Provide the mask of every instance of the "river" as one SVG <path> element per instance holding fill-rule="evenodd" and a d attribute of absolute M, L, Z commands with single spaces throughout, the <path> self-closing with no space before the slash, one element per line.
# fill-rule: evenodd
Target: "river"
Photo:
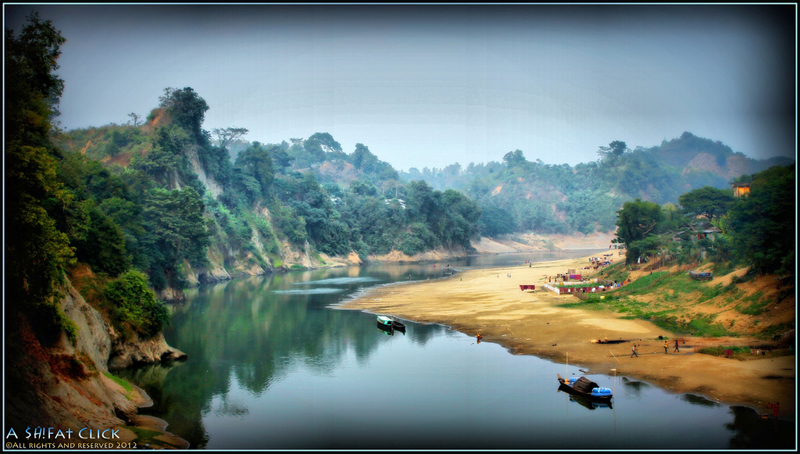
<path fill-rule="evenodd" d="M 144 388 L 156 404 L 139 412 L 160 417 L 169 423 L 167 430 L 189 441 L 192 449 L 238 450 L 243 449 L 303 450 L 310 449 L 513 449 L 534 450 L 765 449 L 794 447 L 795 426 L 787 421 L 764 420 L 750 408 L 723 405 L 691 394 L 672 394 L 644 382 L 621 376 L 589 375 L 590 379 L 615 391 L 612 407 L 596 407 L 559 391 L 555 374 L 582 375 L 577 368 L 531 356 L 513 355 L 497 344 L 481 342 L 443 326 L 406 322 L 406 333 L 387 334 L 377 328 L 375 314 L 330 308 L 373 286 L 434 278 L 457 269 L 500 266 L 589 255 L 592 251 L 555 252 L 474 257 L 449 263 L 451 267 L 413 264 L 384 264 L 294 272 L 235 280 L 188 290 L 185 304 L 173 305 L 172 323 L 163 333 L 169 344 L 187 353 L 189 360 L 168 365 L 156 365 L 114 372 Z"/>

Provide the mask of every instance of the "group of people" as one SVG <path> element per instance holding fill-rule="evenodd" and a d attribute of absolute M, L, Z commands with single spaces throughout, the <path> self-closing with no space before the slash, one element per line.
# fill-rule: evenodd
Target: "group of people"
<path fill-rule="evenodd" d="M 770 403 L 767 404 L 767 408 L 773 410 L 773 417 L 777 419 L 778 418 L 779 410 L 779 402 L 775 402 L 774 404 Z"/>
<path fill-rule="evenodd" d="M 638 346 L 635 342 L 632 347 L 632 352 L 631 357 L 635 357 L 634 356 L 638 357 Z M 673 353 L 680 353 L 679 345 L 679 341 L 676 339 L 675 341 Z M 668 341 L 665 340 L 663 345 L 665 352 L 665 354 L 669 354 L 668 353 L 669 346 Z"/>

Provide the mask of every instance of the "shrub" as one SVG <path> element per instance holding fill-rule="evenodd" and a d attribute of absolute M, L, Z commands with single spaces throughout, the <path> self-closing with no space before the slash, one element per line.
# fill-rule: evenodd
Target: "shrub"
<path fill-rule="evenodd" d="M 148 288 L 146 275 L 136 270 L 130 270 L 106 285 L 105 298 L 110 309 L 112 320 L 121 329 L 126 323 L 145 336 L 152 337 L 161 331 L 162 327 L 169 324 L 169 313 L 164 304 L 157 300 L 153 291 Z"/>

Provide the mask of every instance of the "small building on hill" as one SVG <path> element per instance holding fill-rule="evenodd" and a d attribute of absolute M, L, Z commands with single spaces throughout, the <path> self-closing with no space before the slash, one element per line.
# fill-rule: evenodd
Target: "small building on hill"
<path fill-rule="evenodd" d="M 750 190 L 750 183 L 733 183 L 732 185 L 735 197 L 741 197 L 746 195 L 749 194 Z"/>

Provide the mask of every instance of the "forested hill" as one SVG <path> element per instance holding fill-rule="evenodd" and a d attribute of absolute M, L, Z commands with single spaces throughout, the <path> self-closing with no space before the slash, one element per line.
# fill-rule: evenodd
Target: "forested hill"
<path fill-rule="evenodd" d="M 315 266 L 326 262 L 327 257 L 357 255 L 362 260 L 399 250 L 410 256 L 432 249 L 470 250 L 470 239 L 478 237 L 479 206 L 457 190 L 435 191 L 423 181 L 400 184 L 396 171 L 360 143 L 348 155 L 328 133 L 317 133 L 306 139 L 291 139 L 280 144 L 264 144 L 242 140 L 246 130 L 232 127 L 207 131 L 201 127 L 208 104 L 192 88 L 168 89 L 146 119 L 132 113 L 130 123 L 63 132 L 54 141 L 63 154 L 59 167 L 67 188 L 81 201 L 74 206 L 84 230 L 73 235 L 79 260 L 113 276 L 130 267 L 147 271 L 154 289 L 181 288 L 190 280 L 211 281 L 241 273 L 258 274 L 289 265 Z"/>
<path fill-rule="evenodd" d="M 463 168 L 458 162 L 440 169 L 413 168 L 399 174 L 403 181 L 424 180 L 435 189 L 454 188 L 463 191 L 482 206 L 481 230 L 486 236 L 528 230 L 553 233 L 591 232 L 595 230 L 608 231 L 615 229 L 616 212 L 624 202 L 638 198 L 660 204 L 677 204 L 680 195 L 705 186 L 729 190 L 732 181 L 744 175 L 751 175 L 777 165 L 783 166 L 793 164 L 793 160 L 781 157 L 764 160 L 755 160 L 733 150 L 721 142 L 695 136 L 687 131 L 679 137 L 650 148 L 639 147 L 629 151 L 625 142 L 615 141 L 598 149 L 598 160 L 574 166 L 547 164 L 539 160 L 528 161 L 521 150 L 506 153 L 501 162 L 471 163 Z"/>

